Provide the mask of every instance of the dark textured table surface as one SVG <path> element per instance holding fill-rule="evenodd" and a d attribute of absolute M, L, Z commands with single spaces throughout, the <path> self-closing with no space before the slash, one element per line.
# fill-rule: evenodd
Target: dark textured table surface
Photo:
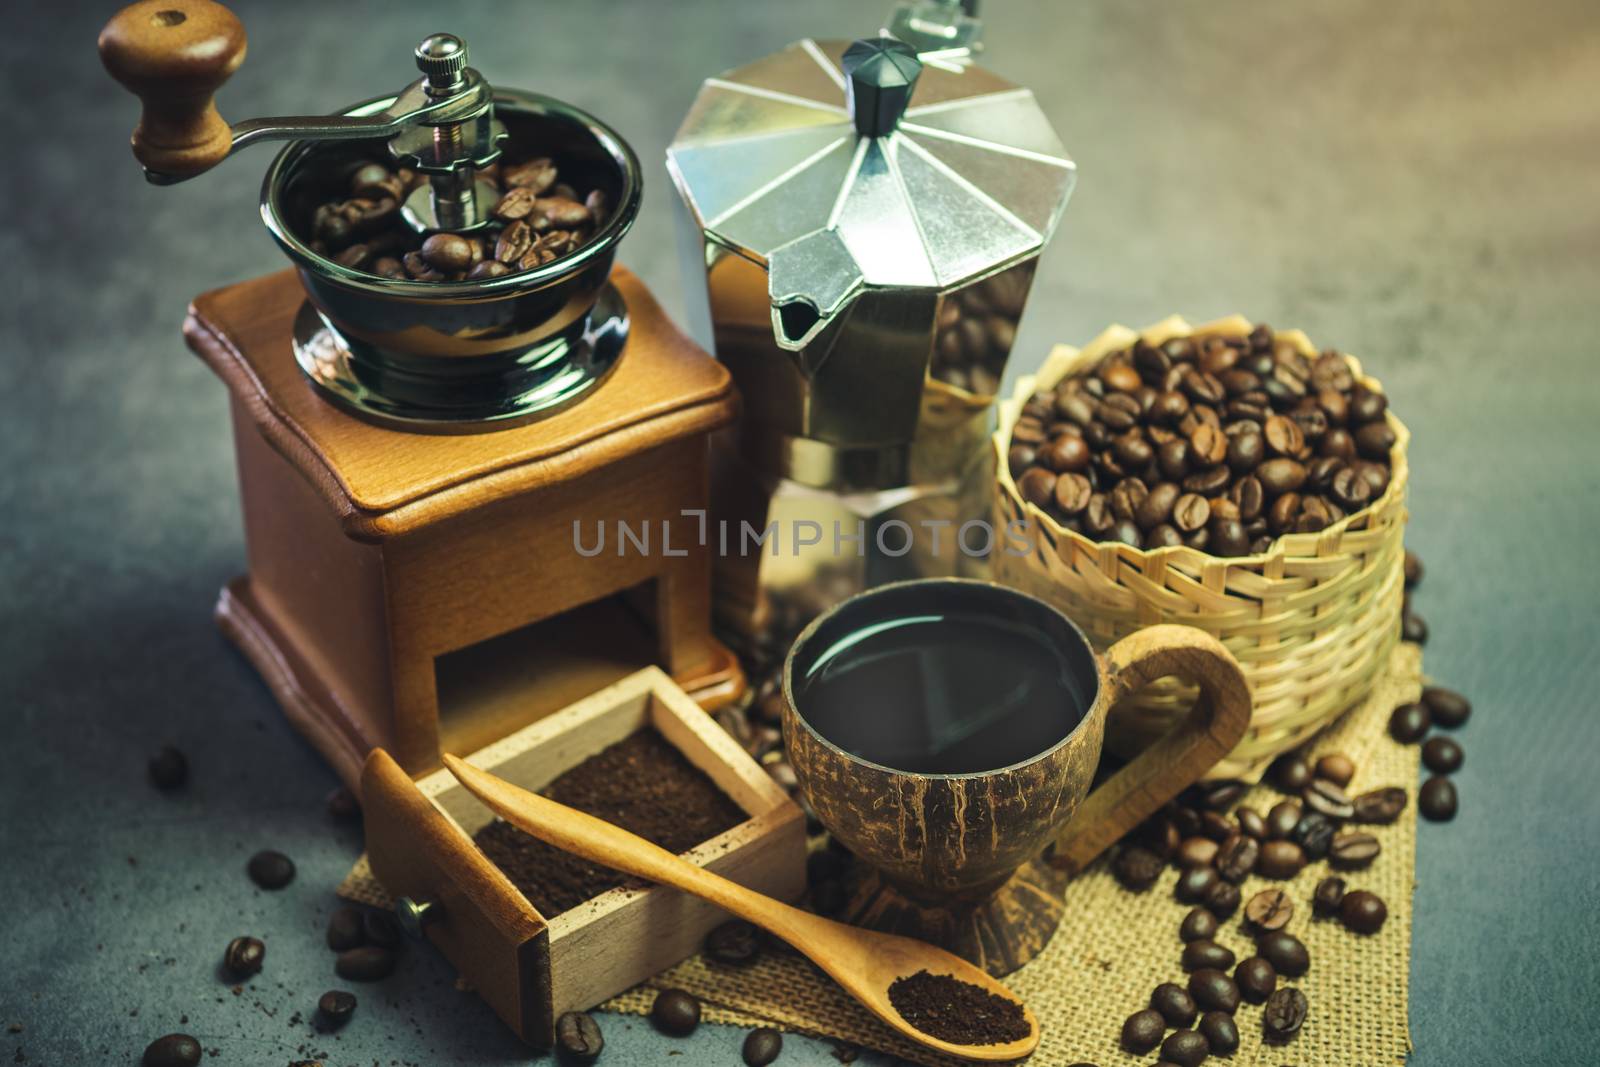
<path fill-rule="evenodd" d="M 1595 1062 L 1600 896 L 1594 683 L 1600 578 L 1596 352 L 1600 347 L 1600 13 L 1593 1 L 1437 4 L 998 0 L 989 7 L 989 65 L 1034 90 L 1080 164 L 1081 185 L 1046 261 L 1013 363 L 1031 369 L 1052 340 L 1085 340 L 1106 323 L 1241 312 L 1362 355 L 1413 430 L 1412 544 L 1430 568 L 1417 605 L 1433 627 L 1427 669 L 1475 698 L 1457 822 L 1420 828 L 1411 1001 L 1415 1065 Z M 0 1027 L 0 1055 L 33 1065 L 130 1064 L 152 1036 L 187 1028 L 226 1063 L 278 1065 L 323 1048 L 333 1064 L 498 1064 L 528 1056 L 433 951 L 411 951 L 397 977 L 365 990 L 355 1023 L 334 1040 L 298 1021 L 333 978 L 320 933 L 335 885 L 359 850 L 358 832 L 332 828 L 321 808 L 334 777 L 282 720 L 264 687 L 209 623 L 216 588 L 241 569 L 242 542 L 223 390 L 178 339 L 190 295 L 283 265 L 254 214 L 265 149 L 177 189 L 147 188 L 125 150 L 135 108 L 99 70 L 93 39 L 111 4 L 19 6 L 0 41 L 8 94 L 0 330 L 0 715 L 9 756 L 0 783 Z M 413 42 L 438 27 L 463 34 L 491 80 L 551 92 L 606 116 L 649 164 L 646 210 L 622 254 L 672 309 L 682 308 L 662 152 L 701 79 L 805 36 L 857 36 L 877 27 L 878 4 L 653 3 L 444 5 L 392 3 L 241 3 L 251 57 L 221 97 L 226 116 L 322 111 L 403 83 Z M 638 1019 L 606 1018 L 607 1063 L 735 1063 L 740 1033 L 707 1026 L 687 1045 L 667 1041 Z M 223 944 L 245 930 L 267 939 L 269 969 L 238 998 L 213 973 Z M 256 892 L 241 875 L 245 856 L 270 845 L 298 860 L 299 879 L 280 894 Z M 190 752 L 193 785 L 169 799 L 145 784 L 145 757 L 165 741 Z M 827 1045 L 792 1039 L 782 1064 L 832 1064 Z"/>

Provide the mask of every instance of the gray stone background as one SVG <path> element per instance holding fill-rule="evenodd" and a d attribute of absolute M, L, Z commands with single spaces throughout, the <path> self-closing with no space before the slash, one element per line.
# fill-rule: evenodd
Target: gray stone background
<path fill-rule="evenodd" d="M 1081 182 L 1034 295 L 1014 364 L 1031 370 L 1053 340 L 1085 341 L 1107 323 L 1241 312 L 1362 355 L 1413 430 L 1413 545 L 1430 569 L 1418 606 L 1434 628 L 1428 670 L 1475 698 L 1458 822 L 1421 827 L 1411 1010 L 1415 1065 L 1596 1062 L 1600 893 L 1594 692 L 1597 593 L 1596 356 L 1600 343 L 1600 9 L 1593 1 L 1429 4 L 1140 0 L 997 0 L 989 6 L 989 65 L 1033 89 L 1081 166 Z M 152 1036 L 187 1028 L 229 1064 L 280 1064 L 320 1048 L 337 1064 L 504 1064 L 528 1056 L 433 951 L 413 951 L 391 981 L 362 991 L 356 1022 L 335 1041 L 293 1022 L 333 980 L 321 926 L 360 837 L 327 824 L 321 801 L 334 780 L 208 620 L 216 588 L 241 568 L 242 546 L 223 390 L 178 338 L 190 295 L 283 265 L 253 213 L 268 150 L 258 149 L 179 189 L 147 188 L 125 150 L 135 106 L 100 71 L 93 40 L 113 4 L 57 3 L 12 8 L 0 45 L 8 105 L 0 268 L 0 713 L 8 753 L 0 780 L 0 1025 L 0 1056 L 38 1065 L 131 1064 Z M 240 2 L 252 54 L 221 97 L 225 116 L 323 111 L 404 83 L 413 42 L 436 28 L 464 34 L 491 80 L 557 94 L 608 118 L 650 165 L 645 210 L 622 255 L 675 311 L 682 308 L 661 153 L 701 79 L 803 37 L 863 35 L 883 16 L 876 3 L 633 2 L 452 4 Z M 741 1034 L 708 1026 L 685 1045 L 657 1037 L 641 1020 L 605 1019 L 609 1063 L 735 1063 Z M 223 944 L 246 930 L 267 939 L 268 970 L 238 999 L 213 974 Z M 169 740 L 191 753 L 194 783 L 181 797 L 159 797 L 143 780 L 146 755 Z M 268 845 L 294 856 L 301 875 L 285 893 L 260 894 L 242 876 L 244 857 Z M 782 1064 L 832 1064 L 827 1046 L 791 1038 Z"/>

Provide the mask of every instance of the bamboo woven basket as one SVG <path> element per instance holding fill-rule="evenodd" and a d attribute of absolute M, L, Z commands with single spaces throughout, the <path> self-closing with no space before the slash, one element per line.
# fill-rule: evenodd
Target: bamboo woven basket
<path fill-rule="evenodd" d="M 1251 727 L 1239 745 L 1205 777 L 1257 781 L 1276 756 L 1300 745 L 1368 694 L 1399 639 L 1403 592 L 1403 539 L 1406 505 L 1408 431 L 1390 410 L 1385 416 L 1396 434 L 1389 485 L 1378 501 L 1317 533 L 1282 535 L 1265 554 L 1221 559 L 1184 546 L 1145 551 L 1119 543 L 1098 543 L 1065 528 L 1021 496 L 1005 462 L 1012 430 L 1030 396 L 1142 336 L 1157 346 L 1175 336 L 1245 336 L 1253 325 L 1239 315 L 1194 328 L 1177 316 L 1140 331 L 1113 325 L 1081 350 L 1057 345 L 1037 374 L 1020 380 L 1012 397 L 1002 404 L 994 441 L 997 474 L 996 515 L 999 527 L 1021 520 L 1027 524 L 1029 552 L 994 552 L 995 578 L 1038 595 L 1061 608 L 1103 649 L 1134 630 L 1160 623 L 1190 624 L 1216 636 L 1238 657 L 1255 699 Z M 1139 750 L 1186 714 L 1195 690 L 1177 679 L 1163 679 L 1118 705 L 1108 721 L 1107 747 L 1124 756 Z M 1277 332 L 1310 357 L 1317 353 L 1302 331 Z M 1374 390 L 1382 387 L 1349 356 L 1355 380 Z"/>

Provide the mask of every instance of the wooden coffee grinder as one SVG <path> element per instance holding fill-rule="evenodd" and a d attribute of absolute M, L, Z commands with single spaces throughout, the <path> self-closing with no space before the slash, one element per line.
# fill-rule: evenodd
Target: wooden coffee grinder
<path fill-rule="evenodd" d="M 440 750 L 469 752 L 653 662 L 707 708 L 735 698 L 745 685 L 736 661 L 710 634 L 709 552 L 698 533 L 706 504 L 708 435 L 733 420 L 737 399 L 728 373 L 670 323 L 642 281 L 612 261 L 640 206 L 641 170 L 629 145 L 598 119 L 550 97 L 489 86 L 467 63 L 466 44 L 445 33 L 426 38 L 415 53 L 422 76 L 398 92 L 328 116 L 223 122 L 211 97 L 245 57 L 245 34 L 235 15 L 212 0 L 145 0 L 117 13 L 99 38 L 106 69 L 144 102 L 132 149 L 155 184 L 188 180 L 257 140 L 286 141 L 263 183 L 262 217 L 295 268 L 212 291 L 195 299 L 184 328 L 189 345 L 229 387 L 247 542 L 248 572 L 221 590 L 216 620 L 266 679 L 287 715 L 353 786 L 368 751 L 381 745 L 413 776 L 437 766 Z M 373 272 L 358 253 L 339 255 L 319 238 L 315 213 L 334 189 L 354 227 L 385 218 L 402 234 L 394 256 L 438 231 L 479 238 L 475 257 L 495 248 L 496 170 L 545 157 L 573 187 L 598 191 L 585 240 L 499 268 L 430 280 Z M 352 175 L 374 161 L 388 168 L 393 187 L 351 191 Z"/>

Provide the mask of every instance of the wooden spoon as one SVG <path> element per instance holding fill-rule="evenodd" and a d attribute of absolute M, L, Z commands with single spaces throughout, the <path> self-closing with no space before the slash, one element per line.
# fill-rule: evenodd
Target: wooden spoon
<path fill-rule="evenodd" d="M 969 1060 L 1002 1061 L 1019 1059 L 1033 1052 L 1039 1042 L 1039 1025 L 1033 1013 L 1001 983 L 981 969 L 935 946 L 905 937 L 861 929 L 811 914 L 746 888 L 691 863 L 619 827 L 516 786 L 447 753 L 442 760 L 463 786 L 506 821 L 555 847 L 616 870 L 680 889 L 706 900 L 774 934 L 811 959 L 862 1004 L 900 1034 L 923 1045 Z M 1007 1044 L 965 1045 L 944 1041 L 918 1029 L 898 1013 L 887 996 L 891 982 L 925 970 L 933 975 L 950 975 L 1019 1004 L 1029 1029 L 1027 1036 Z"/>

